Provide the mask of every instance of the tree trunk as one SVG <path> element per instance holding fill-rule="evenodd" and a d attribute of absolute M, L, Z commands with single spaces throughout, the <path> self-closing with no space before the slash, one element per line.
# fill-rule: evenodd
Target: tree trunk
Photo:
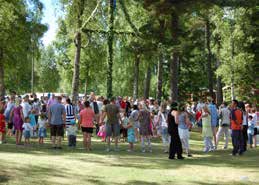
<path fill-rule="evenodd" d="M 73 80 L 72 85 L 72 91 L 73 89 L 72 93 L 73 97 L 72 99 L 73 103 L 76 103 L 78 100 L 79 86 L 80 66 L 80 62 L 81 46 L 81 34 L 82 33 L 78 32 L 77 31 L 75 40 L 76 44 L 76 50 L 74 62 Z"/>
<path fill-rule="evenodd" d="M 160 106 L 162 96 L 162 92 L 163 78 L 163 55 L 161 51 L 159 58 L 158 65 L 158 69 L 157 84 L 157 99 Z"/>
<path fill-rule="evenodd" d="M 223 98 L 222 83 L 221 78 L 219 75 L 217 78 L 217 105 L 219 105 L 223 102 Z M 220 58 L 220 41 L 217 41 L 217 68 L 219 68 L 221 63 Z"/>
<path fill-rule="evenodd" d="M 170 68 L 170 84 L 171 91 L 170 93 L 172 102 L 173 101 L 178 101 L 178 77 L 179 79 L 178 71 L 179 73 L 178 68 L 179 56 L 178 52 L 173 52 L 172 61 L 171 59 Z"/>
<path fill-rule="evenodd" d="M 163 51 L 161 47 L 160 51 L 158 64 L 158 68 L 157 83 L 157 97 L 158 103 L 160 106 L 162 95 L 163 78 L 163 59 L 164 61 L 163 55 Z M 164 42 L 164 34 L 165 20 L 159 20 L 160 28 L 160 39 L 159 37 L 160 43 L 162 43 Z"/>
<path fill-rule="evenodd" d="M 133 96 L 134 102 L 138 97 L 138 91 L 139 75 L 139 67 L 140 59 L 140 55 L 136 54 L 135 58 L 134 69 L 134 79 L 133 92 Z"/>
<path fill-rule="evenodd" d="M 75 103 L 78 101 L 79 86 L 80 70 L 80 65 L 81 47 L 82 41 L 81 36 L 81 32 L 79 31 L 77 31 L 75 37 L 75 44 L 76 48 L 74 62 L 73 78 L 72 85 L 72 102 Z M 79 7 L 77 18 L 77 29 L 80 29 L 82 25 L 82 17 L 84 10 L 84 8 L 85 0 L 80 0 L 78 3 L 78 9 Z"/>
<path fill-rule="evenodd" d="M 213 98 L 214 98 L 213 87 L 213 80 L 212 63 L 211 65 L 212 61 L 212 56 L 210 44 L 211 40 L 210 24 L 209 20 L 206 20 L 205 27 L 205 36 L 206 44 L 205 42 L 208 57 L 207 60 L 207 69 L 208 83 L 209 95 Z"/>
<path fill-rule="evenodd" d="M 147 99 L 149 98 L 150 90 L 151 75 L 151 69 L 149 65 L 146 72 L 145 80 L 144 89 L 144 98 Z"/>
<path fill-rule="evenodd" d="M 173 49 L 172 56 L 170 63 L 170 90 L 171 100 L 174 101 L 178 101 L 178 69 L 179 55 L 179 51 L 178 53 L 177 49 Z M 171 15 L 171 33 L 174 44 L 175 45 L 177 45 L 179 41 L 178 38 L 179 22 L 179 18 L 178 16 L 174 11 Z"/>
<path fill-rule="evenodd" d="M 230 65 L 231 69 L 231 100 L 234 100 L 235 99 L 235 95 L 234 80 L 234 65 L 233 67 L 234 54 L 235 50 L 234 49 L 234 40 L 235 39 L 231 38 L 231 67 Z"/>
<path fill-rule="evenodd" d="M 0 48 L 0 97 L 4 97 L 5 93 L 5 89 L 4 78 L 4 69 L 3 54 L 3 50 L 4 49 Z"/>
<path fill-rule="evenodd" d="M 110 98 L 111 98 L 113 94 L 112 89 L 112 85 L 113 77 L 112 79 L 113 69 L 113 49 L 114 31 L 114 0 L 110 0 L 110 5 L 109 14 L 110 18 L 109 23 L 108 42 L 107 41 L 108 47 L 108 61 L 107 66 L 107 97 Z"/>

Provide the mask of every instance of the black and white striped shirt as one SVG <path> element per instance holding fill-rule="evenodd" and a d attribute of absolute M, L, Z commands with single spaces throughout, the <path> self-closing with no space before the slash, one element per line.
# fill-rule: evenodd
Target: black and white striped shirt
<path fill-rule="evenodd" d="M 72 122 L 70 121 L 75 121 L 74 110 L 73 106 L 69 104 L 67 104 L 65 105 L 66 117 L 66 124 L 68 124 Z"/>

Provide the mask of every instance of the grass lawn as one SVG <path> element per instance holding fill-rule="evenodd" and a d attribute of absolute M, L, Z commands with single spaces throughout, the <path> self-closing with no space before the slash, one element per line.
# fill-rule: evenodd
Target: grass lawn
<path fill-rule="evenodd" d="M 80 134 L 78 137 L 78 146 L 74 150 L 64 146 L 62 151 L 48 149 L 51 147 L 47 138 L 45 146 L 39 146 L 34 139 L 31 147 L 16 147 L 13 138 L 8 138 L 8 144 L 0 145 L 0 184 L 34 185 L 49 184 L 72 184 L 76 185 L 81 184 L 118 185 L 130 184 L 145 185 L 149 184 L 154 185 L 167 185 L 177 184 L 181 185 L 196 184 L 206 185 L 219 184 L 227 185 L 234 184 L 259 184 L 259 149 L 254 149 L 250 150 L 243 156 L 234 157 L 230 156 L 231 150 L 224 151 L 220 150 L 207 154 L 202 153 L 203 145 L 201 136 L 196 132 L 191 132 L 191 145 L 193 157 L 182 161 L 176 160 L 168 160 L 168 155 L 162 153 L 162 144 L 156 140 L 153 140 L 153 153 L 149 153 L 141 154 L 139 144 L 136 148 L 136 152 L 132 153 L 126 152 L 127 147 L 127 143 L 120 143 L 121 152 L 104 152 L 105 146 L 98 138 L 93 138 L 93 152 L 85 152 L 82 148 L 82 138 Z"/>

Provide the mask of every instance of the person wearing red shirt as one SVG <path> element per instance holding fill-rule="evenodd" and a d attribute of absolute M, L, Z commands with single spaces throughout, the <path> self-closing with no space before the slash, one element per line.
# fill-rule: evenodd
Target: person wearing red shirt
<path fill-rule="evenodd" d="M 237 108 L 238 102 L 237 100 L 232 100 L 231 109 L 232 107 L 230 118 L 231 116 L 231 122 L 232 138 L 232 142 L 233 148 L 232 155 L 235 156 L 238 152 L 240 156 L 241 155 L 244 153 L 243 141 L 242 126 L 243 119 L 243 115 L 242 111 Z"/>
<path fill-rule="evenodd" d="M 5 132 L 6 134 L 5 126 L 6 128 L 5 122 L 4 109 L 2 109 L 4 108 L 0 109 L 0 135 L 1 133 L 0 143 L 1 145 L 4 141 L 5 143 Z"/>

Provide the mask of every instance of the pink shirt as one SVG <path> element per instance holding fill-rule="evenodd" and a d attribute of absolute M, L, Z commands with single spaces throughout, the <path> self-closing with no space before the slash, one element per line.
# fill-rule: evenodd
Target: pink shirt
<path fill-rule="evenodd" d="M 80 115 L 82 127 L 88 127 L 93 128 L 93 120 L 95 115 L 94 111 L 90 108 L 87 108 L 83 109 L 81 112 L 80 110 Z"/>

